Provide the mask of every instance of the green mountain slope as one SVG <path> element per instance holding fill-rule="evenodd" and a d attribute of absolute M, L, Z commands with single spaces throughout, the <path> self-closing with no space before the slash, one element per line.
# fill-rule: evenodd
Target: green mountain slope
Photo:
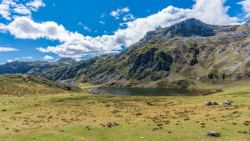
<path fill-rule="evenodd" d="M 189 19 L 169 27 L 155 30 L 148 33 L 145 37 L 122 53 L 117 55 L 105 55 L 77 62 L 65 59 L 54 63 L 42 62 L 15 62 L 0 66 L 0 74 L 11 73 L 21 73 L 30 74 L 47 78 L 53 80 L 68 81 L 79 80 L 83 82 L 87 82 L 119 86 L 141 86 L 150 87 L 154 86 L 165 87 L 174 87 L 188 83 L 202 82 L 206 82 L 210 81 L 215 82 L 233 81 L 246 79 L 250 78 L 250 29 L 250 24 L 230 26 L 223 26 L 209 25 L 195 19 Z M 24 66 L 22 63 L 26 63 Z"/>

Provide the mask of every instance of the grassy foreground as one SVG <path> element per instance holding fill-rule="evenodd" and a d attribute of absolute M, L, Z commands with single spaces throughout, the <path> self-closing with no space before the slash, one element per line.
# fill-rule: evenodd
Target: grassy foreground
<path fill-rule="evenodd" d="M 129 97 L 123 96 L 97 95 L 88 94 L 87 92 L 77 93 L 66 93 L 54 95 L 36 95 L 14 96 L 0 96 L 0 140 L 3 141 L 118 141 L 207 141 L 250 141 L 250 82 L 237 82 L 232 84 L 223 85 L 224 91 L 222 92 L 207 96 L 194 96 L 186 97 L 182 96 L 162 97 L 145 97 L 133 96 Z M 226 99 L 234 101 L 233 106 L 225 106 L 205 107 L 203 103 L 209 100 L 222 103 Z M 217 138 L 206 136 L 207 132 L 211 130 L 216 130 L 221 132 L 221 137 Z M 110 128 L 104 126 L 109 122 L 115 122 L 120 125 Z M 90 88 L 90 85 L 83 85 L 82 88 Z"/>

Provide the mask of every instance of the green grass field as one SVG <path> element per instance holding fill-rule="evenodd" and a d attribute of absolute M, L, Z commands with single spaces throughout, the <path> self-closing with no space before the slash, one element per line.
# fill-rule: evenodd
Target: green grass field
<path fill-rule="evenodd" d="M 42 94 L 18 96 L 10 95 L 12 96 L 4 95 L 0 96 L 0 140 L 3 141 L 118 141 L 211 141 L 250 141 L 250 82 L 246 81 L 244 82 L 236 82 L 231 84 L 215 85 L 218 87 L 222 87 L 225 91 L 206 96 L 192 96 L 188 97 L 182 96 L 160 97 L 121 96 L 101 95 L 93 95 L 88 93 L 86 89 L 94 86 L 86 84 L 82 85 L 83 91 L 79 93 L 66 92 L 56 94 Z M 203 103 L 209 100 L 221 103 L 226 99 L 234 101 L 233 106 L 223 106 L 205 107 Z M 210 137 L 206 135 L 209 130 L 215 130 L 221 132 L 221 138 Z M 105 125 L 109 122 L 115 122 L 120 125 L 110 128 Z M 202 85 L 198 87 L 212 88 L 215 86 L 209 85 Z"/>

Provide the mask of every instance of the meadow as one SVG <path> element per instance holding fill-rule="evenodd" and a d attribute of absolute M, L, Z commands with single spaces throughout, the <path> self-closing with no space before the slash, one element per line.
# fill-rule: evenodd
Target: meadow
<path fill-rule="evenodd" d="M 46 91 L 46 93 L 17 95 L 0 95 L 0 140 L 3 141 L 118 141 L 212 141 L 250 141 L 250 82 L 246 81 L 241 81 L 228 84 L 206 85 L 201 85 L 201 87 L 214 89 L 218 87 L 222 88 L 223 92 L 218 92 L 211 95 L 203 96 L 168 96 L 163 97 L 159 96 L 125 96 L 103 95 L 96 95 L 88 93 L 88 89 L 92 88 L 97 86 L 86 84 L 81 84 L 82 92 L 64 92 L 55 94 L 51 94 Z M 213 137 L 207 136 L 207 132 L 212 130 L 220 132 L 221 137 Z M 220 104 L 217 106 L 204 106 L 205 101 L 214 101 Z M 225 106 L 221 104 L 225 100 L 233 100 L 232 106 Z"/>

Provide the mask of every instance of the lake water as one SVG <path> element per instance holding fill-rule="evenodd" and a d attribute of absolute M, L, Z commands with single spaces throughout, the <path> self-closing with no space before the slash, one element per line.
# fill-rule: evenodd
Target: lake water
<path fill-rule="evenodd" d="M 180 89 L 166 88 L 98 88 L 90 90 L 91 93 L 96 94 L 109 94 L 118 95 L 135 96 L 189 96 L 206 95 L 210 93 L 206 91 L 196 90 Z"/>

